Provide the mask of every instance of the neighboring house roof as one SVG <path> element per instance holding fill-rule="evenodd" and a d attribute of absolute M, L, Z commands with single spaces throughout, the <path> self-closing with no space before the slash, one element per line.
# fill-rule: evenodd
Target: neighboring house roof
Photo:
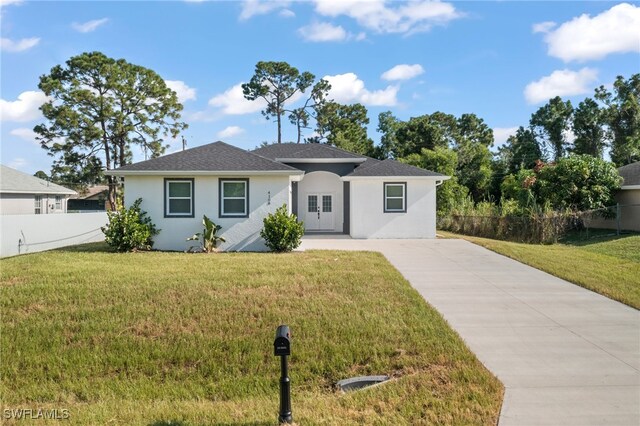
<path fill-rule="evenodd" d="M 96 185 L 91 187 L 86 188 L 86 190 L 79 192 L 76 196 L 72 196 L 71 199 L 76 199 L 85 200 L 99 195 L 103 193 L 108 192 L 108 185 Z"/>
<path fill-rule="evenodd" d="M 167 175 L 192 174 L 209 174 L 213 171 L 217 174 L 231 174 L 239 172 L 245 173 L 267 174 L 271 173 L 293 175 L 303 174 L 302 171 L 257 154 L 233 146 L 220 141 L 208 144 L 129 165 L 124 166 L 107 172 L 107 174 L 116 175 L 159 174 Z"/>
<path fill-rule="evenodd" d="M 0 193 L 15 193 L 40 194 L 74 195 L 76 192 L 70 189 L 47 181 L 0 164 Z"/>
<path fill-rule="evenodd" d="M 638 187 L 640 190 L 640 161 L 620 167 L 618 170 L 619 174 L 623 177 L 624 181 L 622 184 L 622 188 L 625 189 L 626 187 Z M 634 189 L 630 188 L 628 189 Z"/>
<path fill-rule="evenodd" d="M 260 155 L 277 161 L 288 162 L 305 162 L 305 160 L 335 160 L 339 159 L 344 160 L 350 160 L 357 163 L 362 162 L 368 158 L 365 156 L 349 152 L 326 144 L 312 143 L 299 144 L 295 143 L 282 143 L 280 144 L 273 144 L 262 147 L 255 150 L 253 152 Z"/>
<path fill-rule="evenodd" d="M 343 178 L 362 177 L 420 177 L 437 178 L 440 180 L 445 180 L 449 178 L 444 175 L 389 159 L 381 160 L 368 159 L 363 165 L 358 167 L 351 173 Z"/>

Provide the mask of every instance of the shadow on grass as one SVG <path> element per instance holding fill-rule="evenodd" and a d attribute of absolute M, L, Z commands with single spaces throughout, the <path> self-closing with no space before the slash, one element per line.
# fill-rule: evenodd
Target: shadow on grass
<path fill-rule="evenodd" d="M 563 244 L 575 246 L 586 246 L 599 243 L 624 239 L 626 238 L 640 235 L 638 232 L 624 231 L 619 235 L 616 234 L 616 230 L 606 229 L 589 229 L 587 230 L 577 231 L 569 233 L 563 238 L 559 242 Z"/>
<path fill-rule="evenodd" d="M 52 250 L 57 252 L 80 253 L 116 253 L 107 243 L 103 242 L 95 242 L 93 243 L 89 243 L 69 246 L 56 249 Z"/>
<path fill-rule="evenodd" d="M 275 421 L 273 422 L 246 422 L 224 423 L 207 423 L 207 425 L 224 426 L 273 426 L 277 424 Z M 151 423 L 147 426 L 187 426 L 187 423 L 180 421 L 173 421 L 159 421 Z"/>

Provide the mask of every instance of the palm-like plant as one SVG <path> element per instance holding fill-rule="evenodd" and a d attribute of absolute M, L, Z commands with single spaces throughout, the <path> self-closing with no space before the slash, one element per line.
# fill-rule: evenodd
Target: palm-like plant
<path fill-rule="evenodd" d="M 218 231 L 223 228 L 219 225 L 217 225 L 205 215 L 203 215 L 203 224 L 204 228 L 201 233 L 197 233 L 187 239 L 187 241 L 200 241 L 202 246 L 202 251 L 208 253 L 215 252 L 218 246 L 222 242 L 226 242 L 226 238 L 217 235 Z"/>

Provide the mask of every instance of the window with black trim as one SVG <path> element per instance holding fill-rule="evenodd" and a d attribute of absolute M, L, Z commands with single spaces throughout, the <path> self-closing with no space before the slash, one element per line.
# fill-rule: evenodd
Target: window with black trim
<path fill-rule="evenodd" d="M 35 205 L 34 203 L 35 209 L 35 214 L 41 214 L 42 212 L 42 196 L 40 195 L 36 195 L 34 201 L 35 199 Z"/>
<path fill-rule="evenodd" d="M 165 217 L 194 217 L 194 179 L 165 179 Z"/>
<path fill-rule="evenodd" d="M 219 217 L 248 217 L 249 203 L 249 179 L 219 179 Z"/>
<path fill-rule="evenodd" d="M 399 182 L 397 183 L 384 183 L 384 213 L 391 213 L 406 212 L 406 182 Z"/>

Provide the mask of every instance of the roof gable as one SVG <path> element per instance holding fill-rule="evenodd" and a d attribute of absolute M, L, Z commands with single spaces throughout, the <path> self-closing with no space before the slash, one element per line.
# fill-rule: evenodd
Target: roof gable
<path fill-rule="evenodd" d="M 296 159 L 301 160 L 324 159 L 352 159 L 360 162 L 368 157 L 349 152 L 327 144 L 313 143 L 306 143 L 302 144 L 292 143 L 277 143 L 258 148 L 252 152 L 274 160 L 281 159 Z"/>
<path fill-rule="evenodd" d="M 5 193 L 19 193 L 42 194 L 57 194 L 72 195 L 77 193 L 70 189 L 19 171 L 0 164 L 0 192 Z"/>
<path fill-rule="evenodd" d="M 438 177 L 447 178 L 447 176 L 434 172 L 399 162 L 391 159 L 380 160 L 368 159 L 363 165 L 358 167 L 346 177 L 385 177 L 389 176 L 400 177 Z"/>
<path fill-rule="evenodd" d="M 233 146 L 220 141 L 177 152 L 152 159 L 124 166 L 111 171 L 115 175 L 131 172 L 265 172 L 291 172 L 296 175 L 299 170 L 248 151 Z"/>

